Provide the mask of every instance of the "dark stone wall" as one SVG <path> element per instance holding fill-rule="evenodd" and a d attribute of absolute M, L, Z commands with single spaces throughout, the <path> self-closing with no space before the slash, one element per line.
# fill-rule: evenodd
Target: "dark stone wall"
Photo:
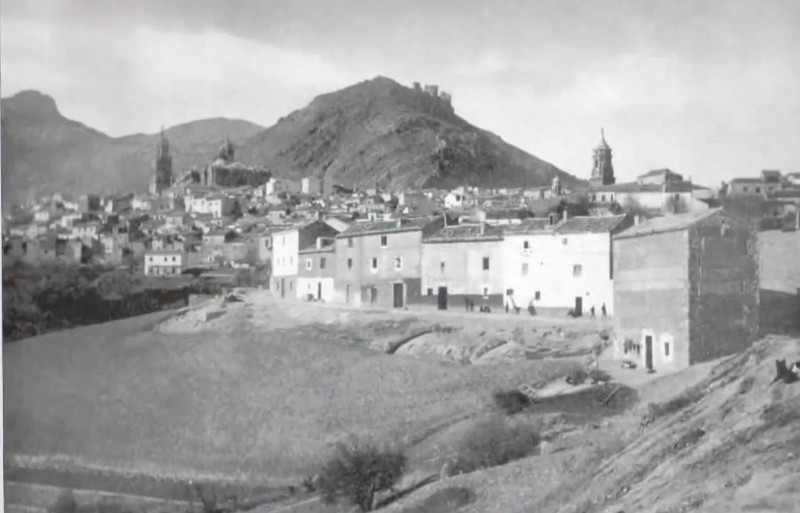
<path fill-rule="evenodd" d="M 759 335 L 759 260 L 757 232 L 747 223 L 735 221 L 719 213 L 704 220 L 691 227 L 689 240 L 690 258 L 689 266 L 690 280 L 690 364 L 706 361 L 739 352 L 747 348 Z"/>

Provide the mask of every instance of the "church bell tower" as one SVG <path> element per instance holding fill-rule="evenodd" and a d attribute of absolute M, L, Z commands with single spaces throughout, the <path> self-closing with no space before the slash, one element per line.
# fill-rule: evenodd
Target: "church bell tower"
<path fill-rule="evenodd" d="M 157 147 L 157 151 L 155 171 L 150 183 L 150 194 L 160 195 L 165 190 L 172 186 L 172 158 L 170 152 L 170 147 L 169 142 L 165 135 L 162 126 L 160 141 Z"/>
<path fill-rule="evenodd" d="M 593 167 L 590 179 L 590 185 L 595 186 L 611 185 L 615 183 L 615 179 L 612 161 L 612 150 L 608 145 L 604 137 L 604 132 L 601 128 L 601 141 L 597 147 L 593 150 Z"/>

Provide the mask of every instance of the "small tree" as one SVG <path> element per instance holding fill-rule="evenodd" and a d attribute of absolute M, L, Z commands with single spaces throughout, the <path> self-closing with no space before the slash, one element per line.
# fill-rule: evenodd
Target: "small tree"
<path fill-rule="evenodd" d="M 674 214 L 687 213 L 689 210 L 688 206 L 685 200 L 678 194 L 675 194 L 668 197 L 665 203 L 665 210 L 669 213 Z"/>
<path fill-rule="evenodd" d="M 48 513 L 75 513 L 78 508 L 76 501 L 75 502 L 73 491 L 70 489 L 61 491 L 53 504 L 47 509 Z"/>
<path fill-rule="evenodd" d="M 370 445 L 349 444 L 339 443 L 337 447 L 337 451 L 322 468 L 319 481 L 319 490 L 325 502 L 332 503 L 344 497 L 364 512 L 372 510 L 376 493 L 392 488 L 402 475 L 406 464 L 406 457 L 399 452 Z"/>

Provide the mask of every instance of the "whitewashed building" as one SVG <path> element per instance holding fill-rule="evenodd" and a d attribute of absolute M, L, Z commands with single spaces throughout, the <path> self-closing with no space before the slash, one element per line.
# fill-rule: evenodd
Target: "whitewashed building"
<path fill-rule="evenodd" d="M 540 313 L 563 314 L 572 311 L 577 315 L 588 315 L 593 306 L 598 317 L 604 304 L 608 315 L 613 313 L 613 284 L 612 235 L 633 223 L 627 216 L 610 216 L 606 217 L 587 217 L 536 219 L 523 220 L 520 224 L 507 226 L 504 232 L 504 252 L 503 279 L 506 305 L 510 310 L 515 307 Z"/>
<path fill-rule="evenodd" d="M 186 263 L 186 254 L 179 250 L 152 250 L 145 253 L 144 260 L 144 274 L 148 276 L 173 277 L 177 277 L 181 275 Z"/>

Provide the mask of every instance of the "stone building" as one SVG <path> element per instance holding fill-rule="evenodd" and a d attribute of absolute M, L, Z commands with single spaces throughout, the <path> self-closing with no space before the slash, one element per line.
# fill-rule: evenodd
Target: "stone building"
<path fill-rule="evenodd" d="M 157 147 L 156 162 L 154 175 L 150 179 L 149 192 L 154 195 L 160 196 L 162 192 L 171 187 L 173 183 L 172 166 L 172 157 L 170 153 L 170 146 L 162 127 L 160 141 Z"/>
<path fill-rule="evenodd" d="M 593 166 L 589 183 L 593 186 L 602 186 L 614 184 L 615 182 L 614 170 L 612 160 L 612 151 L 605 139 L 603 130 L 601 128 L 601 141 L 597 147 L 593 150 Z"/>
<path fill-rule="evenodd" d="M 221 146 L 214 160 L 200 172 L 190 176 L 191 180 L 199 179 L 200 184 L 207 186 L 237 187 L 244 186 L 250 186 L 257 187 L 267 183 L 271 176 L 269 170 L 254 166 L 248 166 L 235 160 L 235 148 L 229 137 Z"/>
<path fill-rule="evenodd" d="M 695 364 L 735 353 L 745 349 L 757 335 L 759 327 L 759 254 L 757 233 L 746 224 L 737 221 L 717 209 L 704 213 L 678 215 L 656 218 L 631 227 L 614 237 L 615 358 L 635 361 L 640 369 L 663 372 L 676 371 Z"/>

